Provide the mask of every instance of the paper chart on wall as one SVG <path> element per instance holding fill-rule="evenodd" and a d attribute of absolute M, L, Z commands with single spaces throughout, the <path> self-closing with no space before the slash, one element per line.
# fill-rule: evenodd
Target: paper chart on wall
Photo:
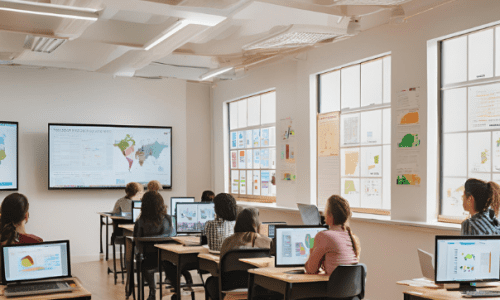
<path fill-rule="evenodd" d="M 252 148 L 252 130 L 247 130 L 245 135 L 246 137 L 246 143 L 245 147 L 248 148 Z"/>
<path fill-rule="evenodd" d="M 260 160 L 261 168 L 264 169 L 268 169 L 269 167 L 269 149 L 261 149 Z"/>
<path fill-rule="evenodd" d="M 245 150 L 240 150 L 238 151 L 239 153 L 239 158 L 238 162 L 239 160 L 238 168 L 241 169 L 245 169 L 246 165 L 245 152 Z"/>
<path fill-rule="evenodd" d="M 280 171 L 281 173 L 281 180 L 286 181 L 295 181 L 296 179 L 296 169 L 295 164 L 291 164 L 289 165 L 283 166 Z"/>
<path fill-rule="evenodd" d="M 246 168 L 248 169 L 252 169 L 253 167 L 253 150 L 246 150 Z M 256 151 L 258 151 L 257 149 Z"/>
<path fill-rule="evenodd" d="M 351 207 L 360 207 L 360 182 L 359 178 L 342 178 L 341 183 L 341 194 L 349 203 Z"/>
<path fill-rule="evenodd" d="M 237 148 L 237 132 L 231 132 L 231 147 L 229 148 L 233 149 Z"/>
<path fill-rule="evenodd" d="M 256 148 L 260 147 L 260 129 L 255 129 L 254 128 L 252 137 L 253 143 L 253 147 Z"/>
<path fill-rule="evenodd" d="M 342 125 L 343 139 L 342 144 L 347 146 L 350 145 L 356 145 L 360 143 L 360 114 L 354 114 L 352 115 L 346 115 L 342 119 Z"/>
<path fill-rule="evenodd" d="M 333 113 L 322 114 L 318 116 L 318 157 L 339 156 L 340 136 L 340 112 L 331 112 Z"/>
<path fill-rule="evenodd" d="M 288 118 L 280 120 L 279 135 L 280 146 L 279 144 L 281 162 L 280 167 L 280 177 L 282 181 L 296 181 L 296 155 L 295 151 L 296 147 L 296 134 L 294 124 L 292 118 Z"/>
<path fill-rule="evenodd" d="M 381 193 L 382 189 L 382 179 L 374 179 L 362 178 L 361 181 L 362 190 L 361 199 L 361 207 L 366 208 L 382 209 L 382 195 Z"/>
<path fill-rule="evenodd" d="M 239 181 L 239 193 L 241 194 L 245 194 L 246 192 L 247 183 L 246 180 L 246 171 L 242 170 L 241 172 L 240 170 Z"/>
<path fill-rule="evenodd" d="M 232 170 L 231 173 L 231 193 L 236 194 L 238 194 L 239 186 L 239 171 L 237 170 Z"/>
<path fill-rule="evenodd" d="M 397 113 L 397 125 L 402 126 L 416 125 L 420 124 L 420 119 L 419 110 L 418 108 L 414 108 L 412 109 L 406 109 L 398 110 Z"/>
<path fill-rule="evenodd" d="M 270 172 L 268 171 L 262 171 L 261 174 L 261 195 L 264 196 L 268 196 L 269 194 L 270 176 Z"/>
<path fill-rule="evenodd" d="M 253 151 L 253 169 L 260 169 L 260 150 L 256 149 L 257 150 Z"/>
<path fill-rule="evenodd" d="M 470 131 L 475 130 L 491 129 L 500 128 L 500 83 L 470 87 L 468 90 L 468 127 Z"/>
<path fill-rule="evenodd" d="M 253 170 L 253 195 L 260 195 L 260 172 L 259 170 L 255 170 L 254 172 Z"/>
<path fill-rule="evenodd" d="M 238 131 L 238 148 L 244 148 L 245 146 L 245 138 L 246 132 L 244 131 Z"/>
<path fill-rule="evenodd" d="M 269 129 L 270 128 L 263 128 L 261 131 L 261 147 L 266 147 L 270 146 Z"/>
<path fill-rule="evenodd" d="M 404 186 L 420 186 L 422 179 L 419 174 L 420 169 L 419 158 L 419 151 L 407 151 L 403 152 L 400 152 L 397 158 L 396 171 L 396 184 Z"/>
<path fill-rule="evenodd" d="M 230 151 L 231 155 L 231 169 L 236 169 L 238 165 L 238 155 L 237 151 Z"/>
<path fill-rule="evenodd" d="M 276 196 L 276 172 L 275 170 L 271 170 L 270 173 L 270 196 Z"/>
<path fill-rule="evenodd" d="M 493 172 L 500 172 L 500 131 L 495 131 L 493 132 L 492 133 L 492 144 L 493 162 Z"/>
<path fill-rule="evenodd" d="M 421 141 L 419 136 L 418 129 L 415 129 L 411 130 L 407 130 L 399 132 L 396 134 L 398 143 L 398 149 L 412 149 L 419 148 L 421 144 Z"/>
<path fill-rule="evenodd" d="M 252 195 L 253 193 L 253 171 L 249 170 L 247 170 L 246 173 L 247 187 L 246 191 L 247 195 Z"/>
<path fill-rule="evenodd" d="M 348 148 L 344 149 L 341 149 L 341 176 L 350 176 L 357 177 L 359 176 L 360 164 L 360 148 Z"/>
<path fill-rule="evenodd" d="M 463 209 L 463 203 L 462 198 L 464 191 L 464 184 L 467 179 L 465 178 L 448 178 L 444 177 L 443 180 L 442 196 L 441 198 L 443 202 L 442 205 L 442 210 L 441 214 L 447 216 L 464 216 L 467 214 Z"/>
<path fill-rule="evenodd" d="M 398 109 L 409 108 L 418 108 L 420 104 L 420 87 L 413 87 L 415 88 L 410 88 L 407 90 L 403 90 L 398 93 Z"/>
<path fill-rule="evenodd" d="M 361 176 L 365 177 L 372 177 L 370 176 L 378 177 L 382 176 L 382 147 L 379 146 L 375 147 L 365 147 L 361 148 L 361 152 L 362 162 L 361 164 L 362 168 Z"/>

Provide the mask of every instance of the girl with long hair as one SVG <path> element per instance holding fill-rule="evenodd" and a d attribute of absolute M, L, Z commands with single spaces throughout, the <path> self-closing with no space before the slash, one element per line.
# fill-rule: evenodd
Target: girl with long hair
<path fill-rule="evenodd" d="M 25 225 L 28 221 L 29 217 L 29 205 L 28 200 L 25 195 L 18 193 L 14 193 L 7 196 L 3 201 L 1 206 L 0 225 L 0 239 L 1 245 L 3 245 L 37 243 L 44 242 L 41 238 L 35 235 L 27 234 L 25 230 Z"/>
<path fill-rule="evenodd" d="M 498 184 L 492 181 L 488 182 L 472 178 L 467 180 L 464 186 L 464 193 L 462 197 L 464 210 L 469 212 L 471 216 L 470 218 L 463 221 L 461 225 L 461 235 L 496 235 L 500 234 L 500 223 L 496 216 L 498 216 L 500 205 L 500 188 Z"/>

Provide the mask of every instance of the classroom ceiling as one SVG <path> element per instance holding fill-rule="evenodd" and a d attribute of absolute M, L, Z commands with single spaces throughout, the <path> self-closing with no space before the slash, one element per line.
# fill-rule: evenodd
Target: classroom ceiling
<path fill-rule="evenodd" d="M 304 52 L 314 47 L 337 42 L 386 23 L 391 23 L 397 26 L 406 19 L 429 10 L 438 5 L 448 4 L 451 0 L 208 0 L 0 0 L 0 64 L 23 65 L 74 69 L 112 74 L 116 76 L 133 76 L 151 78 L 171 77 L 195 81 L 239 78 L 254 69 L 286 57 L 298 57 Z"/>

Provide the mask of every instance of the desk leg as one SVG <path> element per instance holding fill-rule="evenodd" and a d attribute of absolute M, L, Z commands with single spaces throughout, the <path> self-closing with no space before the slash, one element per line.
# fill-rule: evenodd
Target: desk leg
<path fill-rule="evenodd" d="M 182 263 L 181 262 L 181 257 L 183 256 L 180 256 L 176 267 L 177 267 L 176 279 L 175 292 L 177 296 L 177 299 L 180 300 L 181 298 L 181 275 L 182 277 L 181 271 L 182 273 L 181 267 Z"/>
<path fill-rule="evenodd" d="M 252 300 L 253 299 L 254 289 L 254 275 L 253 273 L 249 273 L 248 290 L 248 300 Z"/>
<path fill-rule="evenodd" d="M 103 252 L 103 248 L 102 235 L 102 228 L 104 223 L 103 221 L 103 217 L 104 216 L 100 215 L 100 254 L 104 253 Z"/>
<path fill-rule="evenodd" d="M 108 240 L 109 242 L 108 235 L 109 219 L 109 218 L 110 217 L 106 216 L 106 262 L 108 259 L 109 244 Z"/>
<path fill-rule="evenodd" d="M 284 300 L 291 300 L 292 285 L 294 284 L 291 283 L 287 283 L 284 297 Z"/>
<path fill-rule="evenodd" d="M 163 250 L 159 249 L 158 250 L 158 260 L 159 278 L 159 282 L 160 296 L 160 300 L 163 298 L 162 289 L 163 285 L 162 284 L 162 268 L 161 251 Z"/>

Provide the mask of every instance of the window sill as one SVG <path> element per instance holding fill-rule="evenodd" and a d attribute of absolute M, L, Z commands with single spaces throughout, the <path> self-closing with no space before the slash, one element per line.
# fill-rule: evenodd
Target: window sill
<path fill-rule="evenodd" d="M 389 225 L 393 225 L 411 227 L 415 228 L 430 229 L 438 230 L 455 231 L 460 232 L 461 226 L 460 224 L 456 224 L 440 222 L 422 222 L 399 220 L 391 220 L 390 216 L 370 214 L 360 213 L 353 213 L 352 220 L 356 221 L 374 223 Z M 264 209 L 299 213 L 298 208 L 294 208 L 278 206 L 274 203 L 252 203 L 239 201 L 237 204 L 243 207 L 254 207 Z M 320 208 L 321 213 L 324 210 Z"/>

